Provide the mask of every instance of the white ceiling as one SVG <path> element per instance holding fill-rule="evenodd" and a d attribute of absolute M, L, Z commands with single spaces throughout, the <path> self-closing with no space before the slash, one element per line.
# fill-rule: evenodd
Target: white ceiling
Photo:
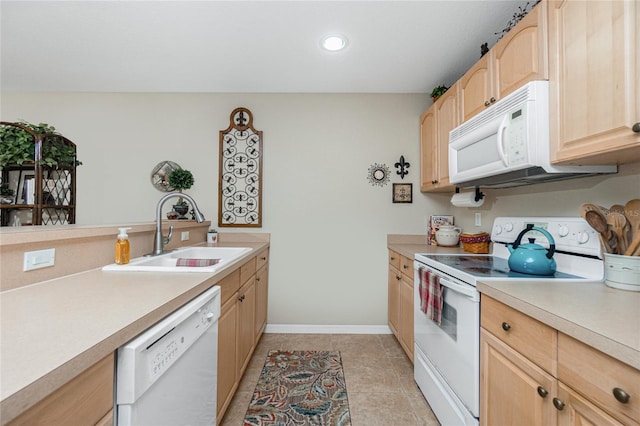
<path fill-rule="evenodd" d="M 428 93 L 435 85 L 452 83 L 480 57 L 480 45 L 485 42 L 492 46 L 515 12 L 528 2 L 515 0 L 431 1 L 267 1 L 114 1 L 54 1 L 2 0 L 0 4 L 1 66 L 0 82 L 2 91 L 140 92 L 359 93 Z M 345 51 L 330 53 L 319 49 L 320 39 L 331 32 L 348 36 L 349 44 Z"/>

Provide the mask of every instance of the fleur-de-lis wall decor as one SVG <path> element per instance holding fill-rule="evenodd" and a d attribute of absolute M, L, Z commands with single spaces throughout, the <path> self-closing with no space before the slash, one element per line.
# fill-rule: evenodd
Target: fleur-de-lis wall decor
<path fill-rule="evenodd" d="M 407 169 L 410 167 L 410 163 L 405 161 L 405 159 L 403 155 L 401 155 L 399 160 L 400 161 L 395 163 L 395 168 L 396 168 L 400 169 L 395 172 L 399 175 L 400 175 L 401 179 L 405 179 L 403 177 L 409 173 Z"/>

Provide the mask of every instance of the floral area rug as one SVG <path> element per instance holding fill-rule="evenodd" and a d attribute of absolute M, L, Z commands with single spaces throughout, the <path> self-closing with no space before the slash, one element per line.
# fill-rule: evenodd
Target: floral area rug
<path fill-rule="evenodd" d="M 282 426 L 299 425 L 350 426 L 351 422 L 346 387 L 340 354 L 336 351 L 295 351 L 271 350 L 268 355 L 244 419 L 244 426 L 264 426 L 271 425 Z"/>

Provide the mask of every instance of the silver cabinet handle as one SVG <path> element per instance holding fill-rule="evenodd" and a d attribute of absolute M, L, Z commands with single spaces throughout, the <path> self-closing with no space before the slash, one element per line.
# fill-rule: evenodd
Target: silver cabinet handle
<path fill-rule="evenodd" d="M 543 398 L 544 398 L 548 395 L 548 391 L 543 387 L 542 386 L 538 386 L 537 389 L 537 393 Z"/>
<path fill-rule="evenodd" d="M 615 387 L 612 391 L 613 394 L 617 401 L 624 404 L 628 403 L 630 399 L 630 395 L 625 391 L 623 389 Z"/>
<path fill-rule="evenodd" d="M 633 132 L 640 133 L 640 122 L 635 123 L 632 127 L 632 130 Z"/>
<path fill-rule="evenodd" d="M 553 404 L 558 411 L 562 411 L 564 409 L 565 405 L 561 400 L 555 397 L 553 399 Z"/>
<path fill-rule="evenodd" d="M 505 331 L 509 331 L 511 328 L 510 324 L 509 324 L 505 322 L 503 322 L 502 325 L 502 329 Z"/>

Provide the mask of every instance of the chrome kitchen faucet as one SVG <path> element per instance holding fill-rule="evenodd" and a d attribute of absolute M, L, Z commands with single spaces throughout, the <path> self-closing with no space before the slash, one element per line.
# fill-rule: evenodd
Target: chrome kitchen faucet
<path fill-rule="evenodd" d="M 202 223 L 205 219 L 203 215 L 200 211 L 194 199 L 190 196 L 186 194 L 178 192 L 172 192 L 162 197 L 159 201 L 156 208 L 156 226 L 154 242 L 154 251 L 148 255 L 151 256 L 155 256 L 164 254 L 164 246 L 170 242 L 173 231 L 173 226 L 170 226 L 168 235 L 165 238 L 162 233 L 162 207 L 168 199 L 176 197 L 182 197 L 188 200 L 193 208 L 193 213 L 197 222 Z"/>

